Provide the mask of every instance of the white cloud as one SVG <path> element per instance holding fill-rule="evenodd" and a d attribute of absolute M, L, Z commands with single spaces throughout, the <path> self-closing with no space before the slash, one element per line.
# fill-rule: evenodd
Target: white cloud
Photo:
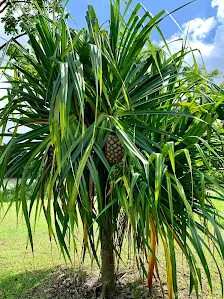
<path fill-rule="evenodd" d="M 205 19 L 197 18 L 193 20 L 183 24 L 184 34 L 188 34 L 189 38 L 195 40 L 202 39 L 206 38 L 211 31 L 212 30 L 217 26 L 217 20 L 213 17 L 209 17 L 211 18 Z"/>
<path fill-rule="evenodd" d="M 212 0 L 211 4 L 212 8 L 218 7 L 217 8 L 217 17 L 218 21 L 224 23 L 224 1 L 222 0 Z"/>
<path fill-rule="evenodd" d="M 199 63 L 202 64 L 201 54 L 208 72 L 216 68 L 223 72 L 224 72 L 224 61 L 223 57 L 224 41 L 224 0 L 211 0 L 211 4 L 212 8 L 216 10 L 216 16 L 205 19 L 197 18 L 190 21 L 182 25 L 182 32 L 178 32 L 173 35 L 170 39 L 170 41 L 181 38 L 186 39 L 186 34 L 190 45 L 191 49 L 199 49 L 194 54 Z M 181 49 L 182 43 L 181 41 L 176 41 L 178 42 L 171 43 L 171 51 L 175 52 Z M 186 62 L 192 64 L 192 55 L 186 58 Z M 213 39 L 208 42 L 207 39 L 212 32 L 213 34 Z"/>

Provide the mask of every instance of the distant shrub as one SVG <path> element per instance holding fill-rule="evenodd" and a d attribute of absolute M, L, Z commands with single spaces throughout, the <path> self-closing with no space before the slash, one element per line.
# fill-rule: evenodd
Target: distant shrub
<path fill-rule="evenodd" d="M 12 200 L 17 201 L 15 200 L 19 200 L 19 195 L 16 191 L 16 186 L 10 185 L 8 185 L 7 189 L 3 190 L 0 189 L 0 202 L 11 202 Z M 26 185 L 26 199 L 29 200 L 34 189 L 34 184 L 30 185 Z"/>

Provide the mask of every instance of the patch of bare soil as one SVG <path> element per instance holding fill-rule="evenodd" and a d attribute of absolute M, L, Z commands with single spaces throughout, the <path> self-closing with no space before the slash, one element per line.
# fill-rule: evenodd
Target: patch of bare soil
<path fill-rule="evenodd" d="M 58 299 L 86 299 L 84 298 L 93 299 L 97 299 L 101 298 L 101 285 L 98 272 L 88 274 L 84 271 L 75 272 L 71 270 L 60 268 L 55 271 L 51 276 L 43 285 L 35 287 L 32 290 L 25 298 Z M 163 292 L 161 288 L 161 284 L 158 279 L 154 278 L 153 291 L 152 297 L 149 293 L 146 282 L 143 282 L 139 277 L 138 271 L 131 270 L 120 272 L 117 276 L 118 279 L 117 292 L 114 298 L 125 299 L 144 299 L 149 298 L 160 299 L 164 298 L 167 299 L 167 284 L 162 283 Z M 186 288 L 181 289 L 180 299 L 191 298 L 197 298 L 193 296 L 189 297 L 189 289 L 186 284 Z"/>

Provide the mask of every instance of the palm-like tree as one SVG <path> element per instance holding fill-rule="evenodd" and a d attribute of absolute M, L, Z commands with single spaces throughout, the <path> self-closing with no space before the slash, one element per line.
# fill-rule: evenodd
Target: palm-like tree
<path fill-rule="evenodd" d="M 198 72 L 196 62 L 193 69 L 184 68 L 184 56 L 190 52 L 184 47 L 172 56 L 158 26 L 165 14 L 165 10 L 153 17 L 140 3 L 127 15 L 130 3 L 126 5 L 124 13 L 120 11 L 120 2 L 111 0 L 109 27 L 100 27 L 93 7 L 89 6 L 86 17 L 87 28 L 77 31 L 69 28 L 66 15 L 62 13 L 59 23 L 41 14 L 36 19 L 36 30 L 26 28 L 30 49 L 26 49 L 15 40 L 11 42 L 25 58 L 14 63 L 12 59 L 8 67 L 13 67 L 15 74 L 7 80 L 11 84 L 6 97 L 9 103 L 0 111 L 2 136 L 10 135 L 10 140 L 0 157 L 0 181 L 4 184 L 3 178 L 18 177 L 15 193 L 17 204 L 23 211 L 32 248 L 33 244 L 30 216 L 32 211 L 42 207 L 46 217 L 50 237 L 55 237 L 64 255 L 70 257 L 69 242 L 76 248 L 75 226 L 83 226 L 83 259 L 87 250 L 99 265 L 97 250 L 101 243 L 101 265 L 103 296 L 108 297 L 115 292 L 115 256 L 120 258 L 125 232 L 131 234 L 137 263 L 148 277 L 148 284 L 151 291 L 153 274 L 158 262 L 156 254 L 159 241 L 164 248 L 166 259 L 169 298 L 178 297 L 176 266 L 176 246 L 183 252 L 190 270 L 191 290 L 195 289 L 197 296 L 202 282 L 200 264 L 204 270 L 211 288 L 212 284 L 210 272 L 204 251 L 208 251 L 214 260 L 220 273 L 220 266 L 204 238 L 208 237 L 222 259 L 224 255 L 224 245 L 221 233 L 222 228 L 216 217 L 218 213 L 213 204 L 213 198 L 206 190 L 207 184 L 223 197 L 223 187 L 209 174 L 223 164 L 223 140 L 217 129 L 217 110 L 223 102 L 223 94 L 211 83 Z M 108 138 L 119 141 L 114 145 L 121 148 L 120 163 L 112 165 L 113 159 L 108 159 Z M 152 29 L 157 29 L 165 43 L 164 49 L 156 48 L 150 40 Z M 30 200 L 26 202 L 27 183 L 35 185 Z M 8 121 L 12 121 L 16 124 L 12 133 L 5 132 Z M 26 133 L 18 133 L 19 126 L 27 126 L 30 130 Z M 214 236 L 210 231 L 211 226 L 215 232 Z M 18 180 L 22 169 L 22 180 Z M 144 268 L 148 261 L 148 270 Z"/>

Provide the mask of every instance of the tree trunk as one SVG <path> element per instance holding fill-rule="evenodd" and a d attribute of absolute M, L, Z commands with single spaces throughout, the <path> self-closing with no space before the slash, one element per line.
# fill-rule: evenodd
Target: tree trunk
<path fill-rule="evenodd" d="M 102 217 L 102 226 L 100 230 L 101 238 L 101 268 L 102 290 L 102 298 L 107 299 L 112 298 L 115 293 L 116 289 L 115 263 L 114 255 L 113 238 L 113 228 L 112 217 L 113 213 L 111 208 L 107 209 Z M 103 163 L 101 161 L 98 166 L 101 185 L 102 194 L 106 194 L 103 202 L 103 208 L 107 206 L 109 198 L 106 196 L 107 192 L 108 184 L 108 172 Z"/>
<path fill-rule="evenodd" d="M 101 247 L 101 259 L 102 263 L 101 267 L 102 281 L 102 294 L 103 298 L 112 298 L 115 293 L 116 289 L 116 285 L 115 266 L 114 254 L 113 245 L 113 238 L 110 230 L 111 226 L 110 220 L 108 217 L 104 222 L 104 227 L 102 232 Z"/>

